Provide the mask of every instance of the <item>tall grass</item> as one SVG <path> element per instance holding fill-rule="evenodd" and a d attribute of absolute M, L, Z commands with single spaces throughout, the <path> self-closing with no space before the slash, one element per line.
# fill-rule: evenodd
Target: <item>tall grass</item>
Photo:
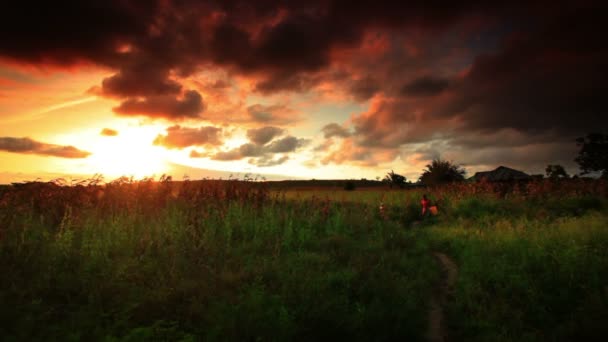
<path fill-rule="evenodd" d="M 179 194 L 167 190 L 169 183 L 134 183 L 114 184 L 103 188 L 104 196 L 92 195 L 79 206 L 69 200 L 73 189 L 36 184 L 34 197 L 29 200 L 17 188 L 11 199 L 15 205 L 4 207 L 2 218 L 7 224 L 0 245 L 0 298 L 2 302 L 0 335 L 5 340 L 91 339 L 126 340 L 156 339 L 251 340 L 299 340 L 345 338 L 360 340 L 422 339 L 429 286 L 438 275 L 422 241 L 416 241 L 412 233 L 403 230 L 400 222 L 379 219 L 374 209 L 360 204 L 320 201 L 293 202 L 272 197 L 260 187 L 235 182 L 221 183 L 182 184 Z M 37 196 L 63 203 L 62 216 Z"/>
<path fill-rule="evenodd" d="M 517 207 L 513 202 L 501 206 L 494 202 L 471 199 L 459 203 L 451 221 L 444 221 L 426 232 L 432 246 L 453 256 L 460 268 L 459 278 L 449 306 L 450 327 L 455 340 L 494 341 L 545 341 L 604 340 L 608 330 L 605 324 L 608 320 L 608 225 L 605 202 L 586 198 L 575 199 L 571 198 L 549 203 L 544 207 Z"/>
<path fill-rule="evenodd" d="M 441 250 L 455 259 L 461 271 L 448 307 L 450 334 L 456 340 L 548 340 L 593 339 L 606 334 L 608 254 L 606 183 L 601 181 L 540 182 L 512 185 L 480 184 L 458 184 L 438 188 L 401 191 L 271 191 L 264 183 L 213 180 L 173 182 L 167 176 L 157 182 L 150 179 L 137 182 L 125 178 L 102 185 L 98 179 L 72 186 L 50 183 L 30 183 L 0 188 L 0 336 L 2 340 L 126 340 L 314 340 L 337 339 L 364 340 L 424 340 L 429 299 L 440 279 L 440 270 L 429 252 Z M 419 198 L 424 192 L 440 207 L 440 216 L 428 218 L 411 228 L 419 218 Z"/>

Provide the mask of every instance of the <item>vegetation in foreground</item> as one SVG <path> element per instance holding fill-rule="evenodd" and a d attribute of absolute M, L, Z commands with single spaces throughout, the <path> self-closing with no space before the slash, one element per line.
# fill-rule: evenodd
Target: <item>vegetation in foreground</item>
<path fill-rule="evenodd" d="M 440 207 L 441 214 L 411 228 L 418 218 L 421 190 L 395 191 L 294 192 L 268 191 L 263 184 L 236 181 L 174 182 L 164 181 L 120 182 L 64 187 L 42 182 L 0 189 L 0 334 L 3 340 L 303 340 L 344 338 L 354 340 L 423 340 L 426 331 L 428 303 L 441 274 L 430 252 L 437 249 L 453 257 L 461 270 L 447 309 L 450 334 L 456 340 L 542 340 L 603 339 L 608 330 L 604 323 L 608 314 L 608 228 L 607 202 L 608 186 L 605 181 L 569 180 L 535 182 L 512 186 L 485 184 L 460 184 L 425 190 Z"/>

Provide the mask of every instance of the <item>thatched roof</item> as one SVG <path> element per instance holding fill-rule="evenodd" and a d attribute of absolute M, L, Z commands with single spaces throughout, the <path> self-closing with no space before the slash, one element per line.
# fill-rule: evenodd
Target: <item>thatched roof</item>
<path fill-rule="evenodd" d="M 469 179 L 476 181 L 480 181 L 483 179 L 493 182 L 503 181 L 524 180 L 528 180 L 531 176 L 523 172 L 503 166 L 500 166 L 494 170 L 490 171 L 478 172 L 473 176 Z"/>

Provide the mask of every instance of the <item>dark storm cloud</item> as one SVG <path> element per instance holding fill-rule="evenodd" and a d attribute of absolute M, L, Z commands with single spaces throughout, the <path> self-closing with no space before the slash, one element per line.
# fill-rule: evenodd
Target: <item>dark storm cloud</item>
<path fill-rule="evenodd" d="M 205 145 L 214 146 L 220 146 L 223 142 L 221 134 L 223 129 L 211 126 L 205 126 L 197 128 L 182 127 L 178 125 L 170 127 L 166 129 L 167 135 L 158 135 L 153 142 L 156 145 L 161 145 L 170 148 L 184 148 L 192 146 L 201 146 Z"/>
<path fill-rule="evenodd" d="M 91 153 L 77 149 L 73 146 L 67 146 L 51 144 L 36 141 L 30 138 L 25 137 L 21 138 L 11 137 L 0 137 L 0 151 L 28 154 L 34 154 L 46 156 L 52 156 L 66 158 L 87 158 Z"/>
<path fill-rule="evenodd" d="M 120 133 L 119 132 L 113 129 L 107 128 L 103 128 L 100 133 L 100 135 L 105 136 L 116 136 Z"/>
<path fill-rule="evenodd" d="M 376 80 L 368 76 L 368 77 L 353 81 L 349 89 L 349 91 L 357 101 L 365 101 L 369 99 L 376 93 L 382 89 Z"/>
<path fill-rule="evenodd" d="M 118 113 L 147 115 L 153 117 L 195 117 L 196 108 L 175 113 L 175 104 L 169 104 L 168 96 L 189 95 L 173 77 L 188 77 L 198 69 L 211 63 L 248 75 L 254 75 L 258 81 L 255 89 L 266 94 L 284 90 L 305 91 L 321 80 L 317 74 L 332 63 L 331 51 L 336 48 L 357 46 L 367 27 L 421 27 L 425 29 L 442 29 L 458 19 L 471 8 L 471 3 L 460 3 L 447 8 L 443 6 L 431 7 L 424 2 L 410 2 L 403 4 L 385 1 L 362 1 L 355 4 L 349 1 L 328 1 L 324 0 L 304 2 L 266 1 L 176 1 L 111 0 L 82 2 L 64 1 L 37 4 L 34 8 L 28 3 L 12 3 L 4 6 L 0 16 L 0 56 L 19 62 L 68 66 L 83 62 L 96 64 L 115 70 L 115 74 L 103 80 L 97 94 L 123 99 L 123 104 L 116 109 Z M 374 91 L 375 85 L 354 85 L 354 93 L 357 98 L 367 97 Z"/>
<path fill-rule="evenodd" d="M 441 152 L 460 151 L 458 158 L 476 164 L 504 162 L 532 165 L 532 159 L 540 160 L 550 156 L 556 160 L 565 161 L 574 159 L 573 139 L 599 127 L 608 126 L 608 118 L 605 114 L 605 77 L 608 73 L 608 47 L 599 43 L 603 37 L 597 26 L 601 21 L 600 6 L 589 3 L 584 5 L 572 5 L 548 11 L 546 16 L 538 18 L 533 25 L 517 28 L 500 40 L 494 51 L 477 54 L 469 67 L 459 72 L 455 69 L 449 78 L 428 73 L 409 79 L 401 89 L 402 93 L 389 93 L 372 101 L 368 111 L 355 116 L 351 121 L 355 132 L 353 138 L 358 146 L 394 149 L 412 144 L 423 143 L 439 139 L 447 144 Z M 381 83 L 395 84 L 394 79 L 384 78 Z M 526 157 L 526 148 L 530 154 Z"/>
<path fill-rule="evenodd" d="M 116 97 L 157 96 L 171 94 L 179 94 L 182 88 L 180 84 L 175 81 L 168 78 L 168 71 L 149 66 L 138 65 L 131 69 L 123 70 L 110 77 L 106 78 L 102 81 L 101 94 L 112 97 Z"/>
<path fill-rule="evenodd" d="M 331 33 L 323 32 L 328 24 L 323 17 L 307 14 L 303 12 L 293 12 L 275 25 L 263 27 L 258 38 L 254 40 L 252 36 L 247 31 L 236 26 L 243 23 L 230 23 L 230 15 L 219 25 L 215 29 L 211 43 L 214 53 L 213 57 L 216 63 L 233 65 L 244 71 L 250 71 L 262 69 L 289 70 L 296 71 L 312 71 L 317 70 L 329 62 L 328 49 L 332 40 Z"/>
<path fill-rule="evenodd" d="M 120 65 L 120 58 L 116 51 L 117 46 L 137 37 L 146 35 L 149 25 L 154 19 L 157 9 L 156 1 L 124 1 L 118 0 L 96 1 L 59 1 L 30 3 L 26 2 L 2 3 L 0 13 L 0 55 L 28 63 L 48 63 L 60 65 L 71 65 L 85 61 L 115 66 Z"/>
<path fill-rule="evenodd" d="M 422 96 L 420 97 L 438 95 L 448 87 L 449 83 L 448 79 L 436 78 L 429 76 L 426 76 L 416 79 L 405 85 L 402 89 L 402 94 L 409 96 Z"/>
<path fill-rule="evenodd" d="M 249 129 L 247 132 L 247 136 L 249 140 L 258 145 L 264 145 L 269 142 L 276 137 L 282 134 L 284 130 L 280 128 L 271 126 L 267 126 L 257 129 Z"/>
<path fill-rule="evenodd" d="M 428 107 L 428 112 L 437 117 L 447 117 L 460 116 L 465 123 L 466 129 L 492 132 L 508 128 L 533 135 L 554 131 L 556 137 L 570 137 L 591 131 L 596 127 L 608 126 L 608 118 L 605 114 L 605 94 L 607 89 L 604 79 L 608 73 L 608 46 L 599 43 L 604 38 L 597 25 L 603 21 L 602 6 L 592 4 L 566 6 L 562 12 L 552 13 L 533 29 L 516 32 L 505 38 L 497 51 L 478 55 L 467 73 L 455 81 L 450 96 Z"/>
<path fill-rule="evenodd" d="M 143 115 L 155 118 L 162 118 L 176 120 L 190 118 L 197 118 L 201 112 L 205 110 L 205 104 L 200 94 L 195 91 L 187 91 L 181 99 L 170 95 L 162 95 L 143 98 L 130 98 L 121 103 L 118 107 L 113 108 L 114 112 L 120 115 L 129 116 Z"/>
<path fill-rule="evenodd" d="M 376 1 L 317 0 L 307 1 L 142 1 L 117 0 L 113 1 L 62 1 L 32 5 L 27 3 L 4 4 L 0 14 L 0 58 L 23 63 L 71 66 L 81 63 L 91 63 L 111 70 L 114 74 L 102 80 L 95 93 L 120 100 L 115 113 L 173 119 L 197 119 L 206 107 L 200 95 L 179 82 L 200 70 L 221 67 L 230 75 L 245 76 L 262 96 L 282 92 L 304 92 L 329 85 L 329 92 L 372 103 L 368 110 L 352 117 L 353 136 L 337 131 L 324 134 L 343 138 L 341 145 L 348 153 L 341 155 L 336 150 L 328 161 L 345 162 L 349 156 L 358 161 L 374 163 L 379 149 L 397 149 L 404 145 L 439 139 L 452 142 L 454 147 L 473 149 L 477 141 L 484 140 L 487 146 L 514 146 L 517 139 L 525 145 L 540 136 L 545 140 L 564 141 L 608 124 L 605 106 L 608 48 L 601 28 L 605 20 L 605 4 L 599 1 L 515 2 L 500 4 L 472 0 L 448 3 Z M 287 107 L 257 104 L 247 108 L 247 120 L 266 125 L 284 125 L 295 122 L 293 113 Z M 506 128 L 519 134 L 516 140 L 491 140 Z M 373 40 L 377 44 L 366 44 L 370 36 L 385 38 Z"/>
<path fill-rule="evenodd" d="M 306 92 L 323 80 L 316 75 L 308 73 L 294 73 L 290 71 L 286 71 L 284 72 L 277 72 L 265 77 L 262 81 L 257 82 L 255 86 L 256 91 L 264 95 L 271 95 L 271 94 L 283 91 L 296 92 Z"/>

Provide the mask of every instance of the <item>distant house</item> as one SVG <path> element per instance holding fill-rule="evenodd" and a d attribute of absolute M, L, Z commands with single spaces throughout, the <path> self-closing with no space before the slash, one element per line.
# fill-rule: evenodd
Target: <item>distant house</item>
<path fill-rule="evenodd" d="M 516 181 L 523 180 L 530 180 L 531 176 L 523 172 L 503 166 L 500 166 L 494 170 L 490 171 L 478 172 L 468 180 L 476 181 L 480 181 L 484 179 L 490 182 Z"/>

